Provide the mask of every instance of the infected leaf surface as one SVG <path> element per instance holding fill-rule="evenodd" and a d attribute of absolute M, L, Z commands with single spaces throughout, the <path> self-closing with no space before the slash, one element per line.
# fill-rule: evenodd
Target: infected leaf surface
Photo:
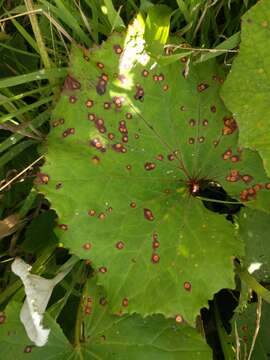
<path fill-rule="evenodd" d="M 245 245 L 245 266 L 251 270 L 253 276 L 259 281 L 269 282 L 270 276 L 270 245 L 269 241 L 270 225 L 270 215 L 261 211 L 246 208 L 241 211 L 239 218 L 239 234 L 241 238 Z"/>
<path fill-rule="evenodd" d="M 163 316 L 157 315 L 143 318 L 138 315 L 124 315 L 120 316 L 110 315 L 108 301 L 101 289 L 95 285 L 95 281 L 92 279 L 88 281 L 87 290 L 83 304 L 83 318 L 86 342 L 81 347 L 81 353 L 83 358 L 110 359 L 115 358 L 121 360 L 129 359 L 133 360 L 142 359 L 162 359 L 171 360 L 180 358 L 184 360 L 208 360 L 212 359 L 212 352 L 208 346 L 195 329 L 182 323 L 181 317 L 171 320 L 165 320 Z M 123 305 L 128 306 L 129 298 L 122 299 Z"/>
<path fill-rule="evenodd" d="M 240 144 L 251 149 L 258 150 L 263 159 L 267 173 L 270 174 L 270 143 L 269 128 L 270 124 L 269 95 L 269 85 L 270 51 L 268 46 L 270 30 L 270 3 L 266 0 L 262 0 L 248 11 L 242 18 L 242 25 L 240 51 L 233 63 L 232 69 L 225 83 L 222 91 L 222 95 L 228 107 L 235 115 L 240 128 Z"/>
<path fill-rule="evenodd" d="M 257 308 L 257 303 L 250 303 L 247 307 L 242 313 L 237 313 L 234 317 L 232 323 L 232 334 L 234 335 L 235 343 L 235 347 L 237 346 L 236 340 L 238 337 L 238 342 L 239 360 L 243 360 L 247 359 L 247 354 L 249 354 L 251 350 L 252 343 L 256 328 Z M 259 328 L 256 330 L 259 330 L 255 342 L 254 348 L 251 355 L 250 359 L 268 359 L 270 350 L 269 340 L 270 332 L 269 327 L 270 305 L 263 302 L 262 306 L 262 310 L 260 316 L 261 317 L 259 322 L 257 321 Z M 237 335 L 236 337 L 235 329 L 237 329 Z"/>
<path fill-rule="evenodd" d="M 128 34 L 114 34 L 100 47 L 86 53 L 78 49 L 73 49 L 70 73 L 64 84 L 61 97 L 53 114 L 51 131 L 48 138 L 46 160 L 40 176 L 40 187 L 59 215 L 59 226 L 58 233 L 65 246 L 82 258 L 90 259 L 98 275 L 99 281 L 105 288 L 111 301 L 112 311 L 119 312 L 123 298 L 130 298 L 128 307 L 123 308 L 123 312 L 137 312 L 143 315 L 158 313 L 173 316 L 180 313 L 188 322 L 193 322 L 201 307 L 207 306 L 207 302 L 221 287 L 234 288 L 233 257 L 242 254 L 242 243 L 234 239 L 234 228 L 224 217 L 207 211 L 196 197 L 202 180 L 219 182 L 229 193 L 249 205 L 264 209 L 268 207 L 270 193 L 266 187 L 267 179 L 258 155 L 251 151 L 245 151 L 237 147 L 237 124 L 220 100 L 218 93 L 222 77 L 214 63 L 210 62 L 191 67 L 188 76 L 182 76 L 185 64 L 181 62 L 162 67 L 155 64 L 144 51 L 143 37 L 136 25 L 129 28 Z"/>
<path fill-rule="evenodd" d="M 180 358 L 184 360 L 212 360 L 212 352 L 205 341 L 195 329 L 183 323 L 180 315 L 175 319 L 167 320 L 161 315 L 150 316 L 144 319 L 138 315 L 130 315 L 118 316 L 109 314 L 108 301 L 93 279 L 88 282 L 82 306 L 82 312 L 83 332 L 80 343 L 71 345 L 63 333 L 60 326 L 46 314 L 46 325 L 52 329 L 45 347 L 35 347 L 28 338 L 19 319 L 21 304 L 13 302 L 9 304 L 5 311 L 0 313 L 0 335 L 1 355 L 4 360 L 12 355 L 19 359 L 50 359 L 54 360 L 71 359 L 114 359 L 124 360 L 128 358 L 132 360 L 143 359 L 150 359 L 172 360 Z M 125 298 L 124 305 L 129 301 Z"/>
<path fill-rule="evenodd" d="M 22 304 L 11 301 L 5 311 L 0 314 L 0 334 L 1 356 L 4 360 L 13 357 L 19 360 L 30 359 L 36 360 L 45 359 L 58 360 L 69 357 L 72 353 L 73 349 L 64 335 L 59 325 L 48 316 L 46 318 L 46 325 L 51 328 L 51 332 L 49 336 L 48 343 L 43 347 L 36 347 L 27 336 L 19 316 Z"/>

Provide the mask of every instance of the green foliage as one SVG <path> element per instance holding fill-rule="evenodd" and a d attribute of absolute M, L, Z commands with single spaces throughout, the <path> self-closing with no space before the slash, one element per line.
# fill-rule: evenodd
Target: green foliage
<path fill-rule="evenodd" d="M 58 324 L 48 315 L 45 320 L 45 326 L 49 326 L 51 330 L 48 343 L 45 347 L 39 347 L 33 346 L 27 337 L 19 319 L 20 304 L 14 302 L 9 304 L 5 312 L 0 315 L 5 320 L 0 328 L 0 339 L 2 357 L 11 354 L 10 350 L 11 346 L 19 360 L 27 358 L 34 359 L 47 358 L 53 355 L 53 359 L 60 360 L 66 357 L 77 359 L 109 359 L 113 357 L 123 360 L 128 357 L 135 360 L 139 357 L 143 359 L 176 359 L 180 357 L 184 360 L 194 359 L 211 360 L 211 351 L 194 328 L 181 324 L 177 324 L 172 320 L 166 320 L 160 315 L 149 317 L 143 319 L 139 316 L 120 316 L 110 315 L 108 311 L 108 303 L 101 289 L 96 286 L 93 280 L 89 280 L 86 286 L 83 301 L 80 307 L 80 316 L 84 318 L 84 338 L 81 343 L 72 348 Z"/>
<path fill-rule="evenodd" d="M 256 1 L 228 0 L 223 1 L 189 0 L 185 1 L 93 0 L 18 1 L 0 1 L 2 17 L 12 19 L 1 22 L 0 43 L 0 171 L 1 175 L 0 234 L 0 331 L 1 357 L 72 359 L 203 359 L 217 358 L 245 360 L 252 349 L 251 359 L 262 359 L 269 353 L 267 343 L 268 305 L 259 301 L 270 302 L 268 241 L 269 229 L 270 180 L 267 176 L 269 151 L 267 124 L 267 66 L 268 2 L 263 0 L 247 11 Z M 31 273 L 51 278 L 72 262 L 73 270 L 54 288 L 44 320 L 44 327 L 52 329 L 45 347 L 37 347 L 28 339 L 20 319 L 20 311 L 26 291 L 9 267 L 16 255 L 34 267 Z M 29 16 L 25 13 L 34 6 L 36 10 Z M 232 328 L 227 325 L 234 312 Z M 244 13 L 242 29 L 239 20 Z M 251 305 L 250 288 L 254 291 Z M 260 326 L 259 336 L 253 336 Z M 232 62 L 232 70 L 226 78 Z"/>
<path fill-rule="evenodd" d="M 255 211 L 250 209 L 246 209 L 241 212 L 239 219 L 239 227 L 240 225 L 239 233 L 242 240 L 244 241 L 246 253 L 245 260 L 246 267 L 253 266 L 254 275 L 258 281 L 269 282 L 270 271 L 269 244 L 270 219 L 269 214 L 264 213 L 260 211 Z"/>
<path fill-rule="evenodd" d="M 236 313 L 232 321 L 232 332 L 234 336 L 235 347 L 238 348 L 238 352 L 239 356 L 238 359 L 243 360 L 247 359 L 247 356 L 251 353 L 250 359 L 265 359 L 268 355 L 270 350 L 269 341 L 269 328 L 270 306 L 266 303 L 262 303 L 262 308 L 256 303 L 247 304 L 247 308 L 241 313 Z M 254 341 L 254 348 L 252 345 Z"/>
<path fill-rule="evenodd" d="M 243 16 L 242 24 L 240 52 L 233 63 L 232 69 L 229 75 L 222 92 L 225 102 L 229 108 L 235 115 L 240 127 L 240 145 L 258 150 L 263 159 L 266 170 L 269 175 L 270 171 L 270 138 L 268 133 L 269 123 L 268 88 L 269 81 L 268 76 L 270 61 L 270 53 L 267 45 L 269 36 L 270 16 L 270 7 L 268 0 L 262 0 Z"/>

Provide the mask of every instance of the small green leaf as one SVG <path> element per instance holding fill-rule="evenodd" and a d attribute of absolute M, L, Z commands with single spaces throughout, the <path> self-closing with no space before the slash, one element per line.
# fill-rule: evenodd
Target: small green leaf
<path fill-rule="evenodd" d="M 240 128 L 240 144 L 251 149 L 258 150 L 263 159 L 267 173 L 270 174 L 270 137 L 269 132 L 270 120 L 269 93 L 270 82 L 269 78 L 270 58 L 270 52 L 268 44 L 269 40 L 270 18 L 270 2 L 267 0 L 262 0 L 249 10 L 242 18 L 242 24 L 240 52 L 233 63 L 232 69 L 226 81 L 222 90 L 222 95 L 228 108 L 234 113 Z"/>
<path fill-rule="evenodd" d="M 107 16 L 112 28 L 112 32 L 114 30 L 121 30 L 125 28 L 125 25 L 119 13 L 121 9 L 121 6 L 117 12 L 114 7 L 113 2 L 110 0 L 103 0 L 104 5 L 101 5 L 101 11 Z"/>
<path fill-rule="evenodd" d="M 239 218 L 239 223 L 240 229 L 239 233 L 242 240 L 245 244 L 246 252 L 245 262 L 244 263 L 247 268 L 250 267 L 252 274 L 258 281 L 269 282 L 270 276 L 270 245 L 269 241 L 270 225 L 270 218 L 269 214 L 256 210 L 246 208 L 241 211 Z"/>
<path fill-rule="evenodd" d="M 247 359 L 250 352 L 252 353 L 250 359 L 255 360 L 267 359 L 269 357 L 270 349 L 269 337 L 270 337 L 269 323 L 270 313 L 270 305 L 263 302 L 261 310 L 258 307 L 258 303 L 254 303 L 248 304 L 246 309 L 241 313 L 236 313 L 233 319 L 232 324 L 232 334 L 234 338 L 234 345 L 238 350 L 239 355 L 238 359 L 243 360 Z M 254 337 L 254 349 L 251 351 L 252 343 Z M 258 326 L 256 331 L 256 321 Z M 256 335 L 257 330 L 258 331 L 257 338 Z M 258 317 L 259 314 L 260 320 Z"/>
<path fill-rule="evenodd" d="M 164 45 L 166 44 L 169 35 L 170 23 L 170 19 L 172 11 L 168 6 L 164 5 L 156 5 L 149 8 L 148 14 L 145 25 L 145 39 L 147 46 L 149 52 L 154 55 L 158 55 L 162 54 Z"/>
<path fill-rule="evenodd" d="M 45 247 L 50 246 L 57 243 L 57 238 L 53 231 L 56 216 L 54 212 L 51 210 L 40 214 L 37 218 L 33 219 L 29 226 L 26 229 L 25 235 L 25 239 L 22 246 L 24 250 L 35 253 L 42 251 Z"/>

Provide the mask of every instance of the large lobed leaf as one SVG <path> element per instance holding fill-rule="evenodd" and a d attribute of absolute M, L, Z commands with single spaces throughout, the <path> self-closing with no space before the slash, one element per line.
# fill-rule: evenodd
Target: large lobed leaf
<path fill-rule="evenodd" d="M 269 98 L 270 88 L 269 70 L 270 66 L 270 51 L 268 46 L 270 30 L 270 4 L 268 0 L 262 0 L 243 15 L 242 26 L 240 51 L 233 63 L 232 69 L 224 85 L 222 95 L 228 108 L 234 113 L 239 124 L 240 130 L 240 144 L 253 149 L 258 150 L 263 159 L 267 173 L 270 174 L 270 138 L 269 134 L 270 118 Z"/>
<path fill-rule="evenodd" d="M 143 359 L 173 360 L 181 358 L 183 360 L 208 360 L 212 358 L 210 349 L 195 329 L 173 320 L 166 320 L 161 314 L 143 319 L 137 315 L 126 315 L 121 317 L 109 314 L 108 302 L 101 290 L 92 278 L 87 284 L 82 309 L 82 317 L 78 327 L 84 329 L 83 336 L 78 344 L 71 345 L 63 333 L 60 327 L 52 318 L 47 315 L 45 324 L 51 328 L 47 345 L 43 347 L 35 347 L 27 337 L 24 329 L 19 319 L 20 304 L 13 302 L 9 304 L 5 312 L 0 314 L 0 333 L 1 355 L 3 359 L 13 356 L 17 359 L 52 359 L 56 360 L 69 359 L 115 359 L 124 360 L 128 358 L 132 360 Z"/>
<path fill-rule="evenodd" d="M 233 258 L 242 254 L 242 243 L 234 238 L 234 226 L 222 216 L 208 211 L 196 197 L 205 181 L 218 182 L 232 195 L 249 205 L 266 210 L 269 205 L 268 182 L 258 154 L 237 147 L 237 124 L 218 96 L 222 76 L 214 63 L 210 62 L 187 69 L 185 60 L 160 68 L 144 51 L 143 31 L 136 22 L 125 34 L 113 34 L 102 46 L 89 51 L 74 48 L 68 77 L 64 84 L 61 97 L 53 113 L 52 128 L 48 138 L 46 160 L 38 179 L 41 189 L 59 215 L 59 234 L 64 245 L 81 258 L 90 259 L 98 274 L 99 284 L 103 285 L 111 301 L 112 310 L 116 312 L 137 312 L 144 315 L 161 313 L 171 317 L 180 314 L 189 322 L 193 322 L 199 311 L 220 288 L 234 287 Z"/>

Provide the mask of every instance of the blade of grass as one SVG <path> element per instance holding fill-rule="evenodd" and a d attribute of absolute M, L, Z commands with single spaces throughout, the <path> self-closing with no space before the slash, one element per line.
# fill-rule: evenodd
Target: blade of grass
<path fill-rule="evenodd" d="M 194 63 L 198 63 L 203 62 L 223 54 L 227 52 L 237 52 L 237 50 L 231 50 L 233 49 L 239 45 L 240 41 L 240 32 L 235 33 L 237 34 L 232 35 L 232 36 L 221 43 L 214 49 L 209 49 L 208 48 L 208 53 L 205 53 L 201 54 L 199 59 L 194 62 Z M 201 49 L 206 51 L 207 51 L 207 49 Z"/>
<path fill-rule="evenodd" d="M 44 42 L 42 34 L 40 30 L 36 14 L 30 14 L 29 16 L 33 31 L 36 41 L 40 55 L 42 61 L 44 66 L 46 69 L 50 69 L 52 66 L 51 61 L 48 55 Z M 34 10 L 34 8 L 32 0 L 25 0 L 25 4 L 28 11 L 30 12 Z M 52 77 L 50 77 L 49 80 L 52 86 L 54 82 Z"/>
<path fill-rule="evenodd" d="M 53 68 L 51 69 L 44 69 L 36 71 L 31 73 L 5 78 L 0 80 L 0 89 L 3 88 L 14 86 L 37 80 L 48 79 L 48 78 L 53 76 L 58 78 L 65 77 L 67 74 L 67 68 Z"/>
<path fill-rule="evenodd" d="M 10 161 L 18 155 L 23 151 L 34 144 L 36 144 L 39 142 L 35 140 L 25 140 L 27 141 L 22 141 L 22 142 L 14 146 L 5 154 L 0 158 L 0 168 L 1 168 Z"/>
<path fill-rule="evenodd" d="M 8 187 L 16 180 L 19 178 L 26 172 L 36 164 L 42 159 L 43 159 L 44 155 L 42 155 L 25 168 L 19 173 L 17 174 L 12 178 L 6 182 L 5 183 L 5 179 L 1 180 L 0 183 L 4 183 L 4 185 L 0 187 L 0 192 L 7 188 Z"/>
<path fill-rule="evenodd" d="M 26 106 L 8 114 L 6 114 L 0 117 L 0 124 L 8 120 L 10 120 L 17 117 L 17 116 L 34 109 L 44 104 L 52 101 L 53 100 L 53 96 L 49 96 L 44 99 L 39 100 L 32 104 Z"/>
<path fill-rule="evenodd" d="M 92 46 L 89 38 L 79 25 L 79 22 L 77 18 L 73 16 L 72 11 L 68 8 L 67 4 L 64 4 L 63 1 L 59 0 L 55 0 L 55 2 L 56 6 L 52 6 L 52 4 L 45 0 L 40 0 L 41 3 L 47 7 L 49 7 L 50 11 L 56 15 L 58 19 L 61 19 L 69 28 L 73 30 L 74 34 L 83 42 L 88 46 Z"/>
<path fill-rule="evenodd" d="M 1 153 L 13 146 L 26 136 L 25 135 L 21 133 L 14 133 L 2 142 L 0 144 L 0 153 Z M 49 120 L 50 115 L 48 111 L 47 110 L 40 114 L 29 123 L 25 129 L 29 128 L 30 129 L 37 129 L 44 123 Z"/>
<path fill-rule="evenodd" d="M 20 100 L 24 98 L 24 97 L 31 96 L 31 95 L 39 93 L 44 94 L 44 93 L 46 94 L 48 90 L 52 89 L 52 87 L 51 85 L 47 85 L 47 86 L 38 87 L 38 88 L 32 90 L 26 91 L 20 94 L 14 95 L 10 97 L 7 97 L 0 94 L 0 105 L 2 105 L 6 103 L 11 103 L 11 102 Z"/>

